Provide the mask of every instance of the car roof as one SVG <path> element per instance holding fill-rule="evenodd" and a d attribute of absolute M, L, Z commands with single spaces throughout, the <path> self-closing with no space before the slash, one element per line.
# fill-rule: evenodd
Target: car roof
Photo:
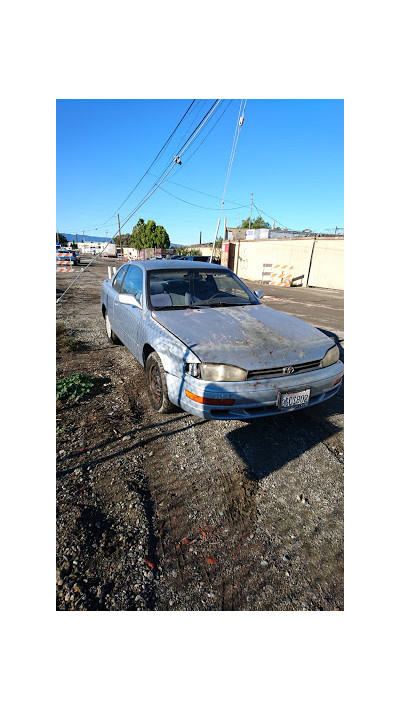
<path fill-rule="evenodd" d="M 146 271 L 170 269 L 173 270 L 183 270 L 187 271 L 188 269 L 201 270 L 207 269 L 218 270 L 225 270 L 228 268 L 217 264 L 198 261 L 186 260 L 178 261 L 180 260 L 160 259 L 152 259 L 148 260 L 135 260 L 129 263 L 131 264 L 139 266 Z"/>

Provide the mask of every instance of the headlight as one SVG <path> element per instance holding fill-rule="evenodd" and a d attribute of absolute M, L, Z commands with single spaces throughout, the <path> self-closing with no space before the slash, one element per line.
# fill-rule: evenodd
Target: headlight
<path fill-rule="evenodd" d="M 247 371 L 239 367 L 222 364 L 202 363 L 190 364 L 192 363 L 186 365 L 186 371 L 192 376 L 203 380 L 216 382 L 239 381 L 245 381 L 247 377 Z"/>
<path fill-rule="evenodd" d="M 321 367 L 326 367 L 331 365 L 335 363 L 339 360 L 339 350 L 337 346 L 336 345 L 334 346 L 328 350 L 321 362 Z"/>
<path fill-rule="evenodd" d="M 201 379 L 208 381 L 220 382 L 233 381 L 244 381 L 247 377 L 247 371 L 241 368 L 235 366 L 222 364 L 201 363 L 200 365 Z"/>

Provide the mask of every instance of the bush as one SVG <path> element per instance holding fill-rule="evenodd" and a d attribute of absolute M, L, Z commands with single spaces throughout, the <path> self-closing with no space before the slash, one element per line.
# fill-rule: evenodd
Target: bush
<path fill-rule="evenodd" d="M 62 377 L 57 381 L 56 388 L 56 400 L 73 400 L 83 398 L 83 397 L 92 395 L 94 386 L 102 380 L 92 376 L 81 374 L 73 374 L 71 375 Z"/>

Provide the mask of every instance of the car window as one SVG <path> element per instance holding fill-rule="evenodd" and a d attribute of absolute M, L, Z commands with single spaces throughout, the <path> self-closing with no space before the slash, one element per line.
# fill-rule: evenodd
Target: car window
<path fill-rule="evenodd" d="M 123 281 L 129 265 L 125 265 L 118 271 L 114 279 L 112 284 L 115 290 L 119 292 L 121 291 L 122 281 L 123 283 Z"/>
<path fill-rule="evenodd" d="M 128 271 L 122 285 L 121 293 L 126 294 L 130 294 L 134 296 L 141 303 L 143 287 L 143 274 L 142 270 L 138 267 L 130 265 Z"/>
<path fill-rule="evenodd" d="M 229 306 L 258 304 L 258 301 L 244 283 L 239 280 L 237 276 L 228 271 L 207 269 L 201 270 L 188 269 L 157 271 L 150 273 L 149 288 L 150 308 L 178 308 L 193 307 L 197 304 L 203 306 Z"/>

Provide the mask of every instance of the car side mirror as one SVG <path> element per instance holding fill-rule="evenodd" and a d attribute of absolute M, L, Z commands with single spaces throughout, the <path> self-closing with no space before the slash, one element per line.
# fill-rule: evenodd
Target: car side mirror
<path fill-rule="evenodd" d="M 263 298 L 264 294 L 264 290 L 260 289 L 256 289 L 254 292 L 255 296 L 259 299 L 261 300 Z"/>
<path fill-rule="evenodd" d="M 140 302 L 131 294 L 121 294 L 123 293 L 119 294 L 119 302 L 123 304 L 135 306 L 140 306 Z"/>

